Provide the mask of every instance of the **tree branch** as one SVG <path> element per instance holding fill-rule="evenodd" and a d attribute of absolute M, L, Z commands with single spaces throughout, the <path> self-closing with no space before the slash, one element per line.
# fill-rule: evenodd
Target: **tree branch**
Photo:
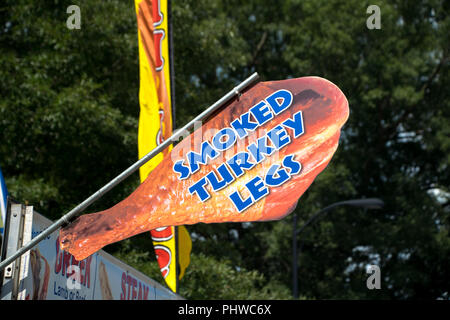
<path fill-rule="evenodd" d="M 253 55 L 252 56 L 251 63 L 248 65 L 253 66 L 255 65 L 255 61 L 258 55 L 266 41 L 268 34 L 265 30 L 258 44 L 257 45 L 256 49 Z"/>

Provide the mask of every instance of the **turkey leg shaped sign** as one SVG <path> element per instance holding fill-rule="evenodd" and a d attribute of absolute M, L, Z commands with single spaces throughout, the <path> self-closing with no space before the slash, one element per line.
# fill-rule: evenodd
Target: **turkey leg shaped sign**
<path fill-rule="evenodd" d="M 108 210 L 81 216 L 60 231 L 60 246 L 71 253 L 78 260 L 82 260 L 106 245 L 159 227 L 202 223 L 265 221 L 280 219 L 293 211 L 300 197 L 329 162 L 338 146 L 340 130 L 349 116 L 348 102 L 339 88 L 327 80 L 315 76 L 294 79 L 259 83 L 247 91 L 239 98 L 229 103 L 211 119 L 180 142 L 174 148 L 129 197 Z"/>

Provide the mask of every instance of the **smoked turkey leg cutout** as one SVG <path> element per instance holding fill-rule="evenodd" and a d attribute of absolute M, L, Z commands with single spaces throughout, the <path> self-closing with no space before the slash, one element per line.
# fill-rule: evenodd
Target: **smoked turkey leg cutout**
<path fill-rule="evenodd" d="M 337 148 L 341 129 L 349 116 L 348 101 L 339 88 L 327 80 L 315 76 L 294 79 L 259 83 L 243 94 L 240 98 L 229 103 L 210 120 L 178 144 L 149 175 L 145 181 L 128 197 L 113 207 L 107 210 L 78 217 L 74 222 L 60 230 L 60 247 L 71 253 L 77 260 L 81 260 L 107 245 L 159 227 L 202 223 L 241 222 L 278 220 L 290 213 L 296 206 L 299 199 L 316 177 L 328 164 Z M 181 159 L 186 159 L 186 152 L 191 151 L 202 155 L 202 143 L 211 142 L 213 135 L 223 128 L 236 128 L 231 123 L 237 119 L 243 120 L 242 115 L 248 113 L 251 107 L 270 105 L 273 118 L 261 124 L 254 130 L 241 130 L 233 146 L 213 159 L 209 158 L 204 165 L 199 165 L 198 170 L 194 168 L 186 179 L 180 180 L 180 174 L 174 170 L 174 164 Z M 251 158 L 247 161 L 255 165 L 238 176 L 234 170 L 233 181 L 224 187 L 213 190 L 213 182 L 204 186 L 210 197 L 202 202 L 199 192 L 190 193 L 189 188 L 213 171 L 216 175 L 216 183 L 225 178 L 224 172 L 217 169 L 236 154 L 255 156 L 255 152 L 265 160 Z M 266 186 L 259 184 L 257 190 L 268 189 L 268 193 L 257 199 L 248 186 L 258 178 L 268 184 L 267 175 L 274 168 L 283 168 L 291 176 L 279 186 Z M 267 98 L 279 91 L 290 92 L 292 100 L 288 108 L 277 111 Z M 267 152 L 277 146 L 267 141 L 266 137 L 283 130 L 289 135 L 290 141 L 274 153 Z M 230 199 L 237 190 L 242 198 L 254 203 L 239 211 L 235 202 Z M 259 116 L 269 117 L 267 109 L 260 108 Z M 271 180 L 281 177 L 280 169 L 276 175 L 272 173 Z M 250 115 L 247 124 L 256 121 Z M 245 138 L 239 139 L 242 133 L 248 134 Z M 217 179 L 217 171 L 223 175 Z M 278 143 L 285 141 L 286 135 Z M 284 104 L 277 100 L 276 104 Z"/>

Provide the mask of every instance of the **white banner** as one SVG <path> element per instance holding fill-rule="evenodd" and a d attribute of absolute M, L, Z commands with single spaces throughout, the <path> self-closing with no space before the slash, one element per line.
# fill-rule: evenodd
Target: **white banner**
<path fill-rule="evenodd" d="M 18 291 L 18 299 L 29 300 L 146 300 L 169 299 L 182 299 L 182 298 L 148 277 L 105 252 L 101 250 L 81 261 L 77 261 L 71 254 L 60 249 L 59 245 L 58 232 L 55 232 L 44 240 L 22 257 L 21 268 Z M 51 221 L 38 213 L 33 211 L 32 216 L 31 239 L 51 225 Z"/>

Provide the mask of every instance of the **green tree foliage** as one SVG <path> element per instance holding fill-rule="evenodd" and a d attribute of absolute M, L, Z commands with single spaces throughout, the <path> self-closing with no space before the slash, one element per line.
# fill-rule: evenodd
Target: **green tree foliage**
<path fill-rule="evenodd" d="M 302 251 L 298 258 L 300 295 L 307 298 L 331 298 L 368 299 L 449 298 L 450 277 L 449 198 L 450 187 L 449 3 L 441 0 L 405 1 L 377 1 L 381 11 L 381 30 L 368 30 L 366 25 L 368 1 L 351 1 L 186 0 L 172 2 L 175 58 L 176 124 L 181 126 L 251 73 L 257 71 L 265 81 L 312 75 L 325 77 L 339 86 L 349 99 L 350 117 L 342 135 L 339 149 L 330 164 L 300 200 L 296 210 L 300 226 L 315 212 L 334 202 L 351 198 L 378 197 L 385 201 L 386 207 L 379 211 L 339 207 L 308 228 L 297 242 Z M 84 199 L 137 159 L 138 72 L 136 20 L 133 1 L 46 1 L 5 0 L 0 6 L 0 164 L 11 194 L 19 200 L 29 202 L 50 218 L 56 218 Z M 188 227 L 193 239 L 192 263 L 181 283 L 181 294 L 188 298 L 288 298 L 292 284 L 292 216 L 281 221 L 257 223 L 200 224 Z M 160 281 L 149 235 L 143 234 L 129 240 L 109 246 L 108 250 Z M 102 209 L 120 201 L 140 183 L 136 174 L 89 209 Z M 79 4 L 83 20 L 80 31 L 66 29 L 66 8 L 72 4 Z M 365 269 L 368 264 L 378 264 L 381 270 L 381 290 L 367 290 Z"/>
<path fill-rule="evenodd" d="M 63 212 L 84 199 L 135 160 L 137 147 L 138 75 L 136 32 L 133 7 L 123 2 L 105 2 L 92 1 L 81 5 L 83 28 L 79 30 L 69 30 L 66 26 L 66 8 L 72 3 L 68 1 L 8 1 L 2 3 L 1 18 L 0 94 L 0 130 L 3 142 L 0 147 L 1 162 L 11 194 L 21 200 L 28 201 L 51 218 L 56 218 Z M 108 202 L 111 204 L 132 189 L 116 189 Z M 109 16 L 114 16 L 114 23 L 110 22 Z"/>

